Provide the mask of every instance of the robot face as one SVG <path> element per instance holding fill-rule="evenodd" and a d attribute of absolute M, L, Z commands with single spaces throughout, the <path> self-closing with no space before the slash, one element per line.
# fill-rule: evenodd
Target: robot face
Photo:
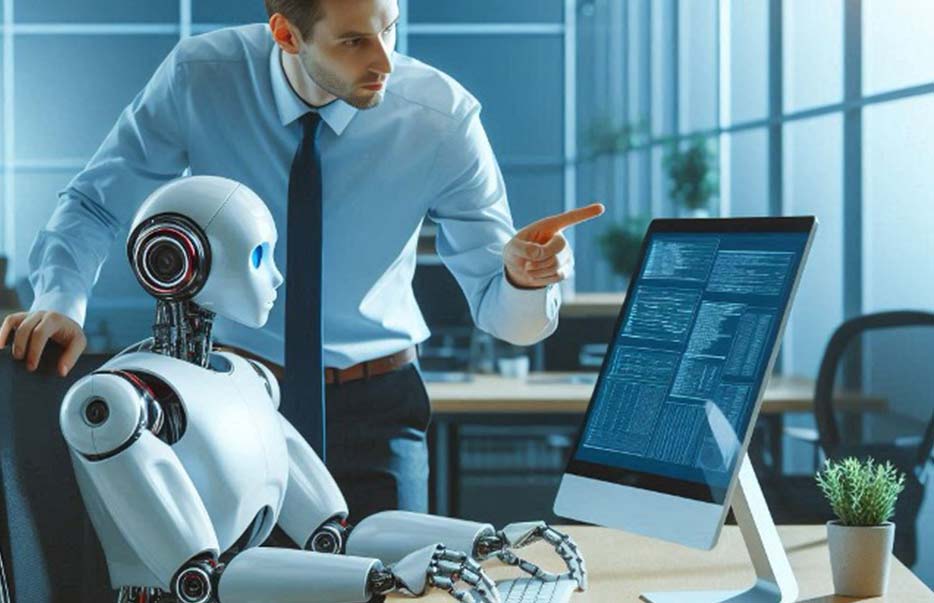
<path fill-rule="evenodd" d="M 220 315 L 250 327 L 259 328 L 265 324 L 277 296 L 276 290 L 284 281 L 275 264 L 274 255 L 277 233 L 272 217 L 264 203 L 251 190 L 241 186 L 231 196 L 205 230 L 212 252 L 212 266 L 204 287 L 194 298 L 195 303 Z"/>
<path fill-rule="evenodd" d="M 250 327 L 258 328 L 265 324 L 283 278 L 272 258 L 278 235 L 273 219 L 264 202 L 250 189 L 232 180 L 211 176 L 193 176 L 172 181 L 155 191 L 142 205 L 135 218 L 127 248 L 129 259 L 139 281 L 150 294 L 160 299 L 177 300 L 190 299 L 203 308 Z"/>

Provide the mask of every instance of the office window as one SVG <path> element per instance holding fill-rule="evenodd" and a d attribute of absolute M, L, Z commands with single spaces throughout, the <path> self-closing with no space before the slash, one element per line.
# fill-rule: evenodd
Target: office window
<path fill-rule="evenodd" d="M 17 161 L 53 161 L 68 160 L 79 166 L 86 161 L 97 148 L 111 128 L 122 109 L 133 99 L 178 40 L 177 35 L 34 35 L 15 38 L 14 109 L 17 130 L 15 152 Z"/>
<path fill-rule="evenodd" d="M 713 128 L 717 126 L 718 103 L 718 2 L 680 2 L 678 51 L 679 75 L 679 130 L 684 134 Z"/>
<path fill-rule="evenodd" d="M 665 217 L 673 214 L 673 210 L 669 190 L 670 185 L 666 170 L 664 166 L 665 158 L 666 148 L 662 146 L 653 146 L 651 149 L 651 187 L 652 192 L 648 215 L 656 217 Z"/>
<path fill-rule="evenodd" d="M 934 112 L 934 96 L 928 95 L 866 108 L 864 121 L 863 231 L 864 241 L 864 304 L 867 311 L 909 308 L 934 309 L 934 264 L 930 261 L 934 247 L 934 205 L 931 192 L 934 184 L 931 167 L 934 156 L 934 140 L 930 135 Z"/>
<path fill-rule="evenodd" d="M 537 168 L 532 166 L 525 168 L 515 167 L 503 173 L 513 218 L 517 228 L 530 223 L 547 215 L 562 212 L 564 200 L 563 189 L 563 174 L 560 169 L 552 168 Z"/>
<path fill-rule="evenodd" d="M 45 23 L 63 25 L 78 23 L 100 23 L 117 24 L 142 23 L 151 24 L 155 23 L 177 25 L 179 18 L 179 2 L 144 0 L 43 0 L 39 1 L 21 0 L 14 3 L 14 16 L 16 23 Z"/>
<path fill-rule="evenodd" d="M 624 90 L 632 90 L 640 92 L 628 95 L 628 120 L 632 123 L 637 123 L 647 128 L 652 112 L 651 77 L 651 55 L 650 48 L 651 40 L 650 17 L 651 6 L 648 0 L 632 0 L 627 3 L 625 16 L 628 32 L 626 36 L 625 61 L 627 74 L 624 83 Z"/>
<path fill-rule="evenodd" d="M 564 2 L 560 0 L 473 0 L 467 2 L 440 2 L 436 0 L 408 0 L 409 19 L 410 23 L 494 23 L 498 24 L 563 23 L 564 17 Z"/>
<path fill-rule="evenodd" d="M 225 0 L 192 0 L 192 13 L 191 18 L 194 23 L 236 24 L 243 23 L 267 22 L 268 18 L 263 0 L 239 0 L 235 1 Z"/>
<path fill-rule="evenodd" d="M 723 194 L 729 193 L 728 204 L 730 216 L 761 216 L 770 214 L 768 188 L 769 184 L 768 163 L 768 131 L 765 127 L 736 132 L 730 135 L 729 170 L 724 170 L 724 176 L 729 179 L 728 188 L 724 187 Z"/>
<path fill-rule="evenodd" d="M 651 33 L 650 45 L 651 63 L 651 91 L 652 105 L 650 134 L 654 137 L 674 134 L 676 125 L 677 89 L 676 69 L 677 57 L 672 48 L 676 44 L 677 22 L 677 14 L 675 0 L 663 0 L 650 3 L 650 16 L 649 25 Z"/>
<path fill-rule="evenodd" d="M 783 188 L 785 213 L 789 215 L 815 215 L 819 222 L 817 231 L 802 278 L 786 332 L 785 346 L 787 350 L 784 370 L 790 374 L 816 377 L 824 348 L 833 332 L 843 320 L 843 206 L 842 199 L 843 125 L 840 113 L 822 117 L 792 122 L 784 126 Z"/>
<path fill-rule="evenodd" d="M 783 72 L 784 112 L 792 112 L 827 104 L 842 102 L 843 97 L 843 44 L 844 0 L 822 0 L 818 3 L 807 0 L 786 0 L 783 4 Z"/>
<path fill-rule="evenodd" d="M 483 104 L 482 120 L 494 149 L 504 168 L 516 160 L 541 159 L 559 160 L 563 155 L 562 102 L 564 91 L 562 76 L 563 50 L 561 37 L 531 35 L 516 37 L 477 34 L 468 36 L 412 36 L 409 42 L 409 54 L 451 75 Z"/>
<path fill-rule="evenodd" d="M 869 95 L 905 87 L 929 83 L 934 80 L 934 44 L 931 39 L 934 34 L 934 3 L 927 1 L 907 0 L 865 0 L 863 24 L 864 58 L 864 94 Z"/>
<path fill-rule="evenodd" d="M 730 0 L 730 31 L 728 32 L 730 48 L 730 115 L 725 117 L 732 123 L 738 123 L 766 118 L 768 111 L 768 69 L 762 67 L 768 65 L 769 17 L 769 3 L 763 0 L 750 2 L 746 0 Z"/>

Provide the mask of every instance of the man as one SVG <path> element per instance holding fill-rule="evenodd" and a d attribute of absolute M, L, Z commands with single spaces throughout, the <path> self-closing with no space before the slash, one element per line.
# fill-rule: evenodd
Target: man
<path fill-rule="evenodd" d="M 87 300 L 111 243 L 151 190 L 184 172 L 225 176 L 245 183 L 267 202 L 281 230 L 276 262 L 286 269 L 287 302 L 276 304 L 267 327 L 261 332 L 218 320 L 217 338 L 286 368 L 282 396 L 296 398 L 294 379 L 321 380 L 305 369 L 323 361 L 327 378 L 327 460 L 356 519 L 386 508 L 427 509 L 427 457 L 424 443 L 430 407 L 414 361 L 414 346 L 429 336 L 411 290 L 418 230 L 425 214 L 439 223 L 438 252 L 464 289 L 477 326 L 507 341 L 528 345 L 548 336 L 556 328 L 559 294 L 555 284 L 569 275 L 573 259 L 560 229 L 602 212 L 598 205 L 543 220 L 514 233 L 502 178 L 479 119 L 480 104 L 450 77 L 415 60 L 393 53 L 399 12 L 397 0 L 265 0 L 270 22 L 222 30 L 180 42 L 121 116 L 85 169 L 70 182 L 46 228 L 38 234 L 29 258 L 36 297 L 29 311 L 8 315 L 0 329 L 0 347 L 14 328 L 13 355 L 33 371 L 49 338 L 65 346 L 58 371 L 65 376 L 86 345 L 82 330 Z M 306 321 L 310 307 L 323 313 L 324 333 Z M 317 248 L 305 246 L 305 234 L 315 228 L 323 240 Z M 319 294 L 289 287 L 300 280 L 313 290 L 316 277 Z M 294 334 L 302 322 L 319 340 Z M 321 207 L 317 223 L 299 210 Z M 316 261 L 323 264 L 323 275 L 310 276 Z M 289 299 L 304 306 L 290 312 Z"/>

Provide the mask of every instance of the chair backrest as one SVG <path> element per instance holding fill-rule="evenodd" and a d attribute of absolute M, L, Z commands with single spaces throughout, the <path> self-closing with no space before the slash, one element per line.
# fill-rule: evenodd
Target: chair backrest
<path fill-rule="evenodd" d="M 934 403 L 931 409 L 931 418 L 918 445 L 904 446 L 896 442 L 884 443 L 843 442 L 834 408 L 834 382 L 845 353 L 854 339 L 870 331 L 908 327 L 934 328 L 934 314 L 920 311 L 895 311 L 864 315 L 844 322 L 833 334 L 826 348 L 820 367 L 815 391 L 814 410 L 821 447 L 828 458 L 839 459 L 848 456 L 866 457 L 871 456 L 880 461 L 890 461 L 907 476 L 905 491 L 900 495 L 896 509 L 896 538 L 895 551 L 900 560 L 910 566 L 915 562 L 917 553 L 915 525 L 924 497 L 924 483 L 920 477 L 929 463 L 934 445 Z"/>
<path fill-rule="evenodd" d="M 833 404 L 833 395 L 835 380 L 840 363 L 848 346 L 853 339 L 869 331 L 902 327 L 934 327 L 934 314 L 920 311 L 894 311 L 863 315 L 844 322 L 833 334 L 825 350 L 820 367 L 815 390 L 814 410 L 822 449 L 831 457 L 841 445 L 840 431 Z M 916 456 L 919 463 L 925 462 L 931 453 L 931 440 L 934 436 L 934 414 Z"/>
<path fill-rule="evenodd" d="M 0 553 L 13 603 L 70 603 L 87 601 L 97 603 L 115 600 L 115 592 L 110 589 L 104 556 L 87 515 L 75 481 L 71 462 L 59 426 L 60 403 L 70 385 L 105 362 L 107 356 L 84 354 L 66 379 L 59 377 L 55 369 L 62 349 L 51 341 L 35 373 L 27 371 L 23 362 L 11 359 L 9 345 L 0 352 Z"/>

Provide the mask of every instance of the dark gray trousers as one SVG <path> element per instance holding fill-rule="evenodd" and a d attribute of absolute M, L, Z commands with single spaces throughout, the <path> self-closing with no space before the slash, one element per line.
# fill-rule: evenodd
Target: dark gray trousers
<path fill-rule="evenodd" d="M 350 511 L 349 522 L 355 523 L 379 511 L 393 509 L 428 512 L 428 461 L 426 433 L 430 418 L 430 405 L 426 390 L 416 364 L 411 364 L 398 370 L 366 379 L 326 386 L 327 420 L 327 465 L 342 490 Z"/>

